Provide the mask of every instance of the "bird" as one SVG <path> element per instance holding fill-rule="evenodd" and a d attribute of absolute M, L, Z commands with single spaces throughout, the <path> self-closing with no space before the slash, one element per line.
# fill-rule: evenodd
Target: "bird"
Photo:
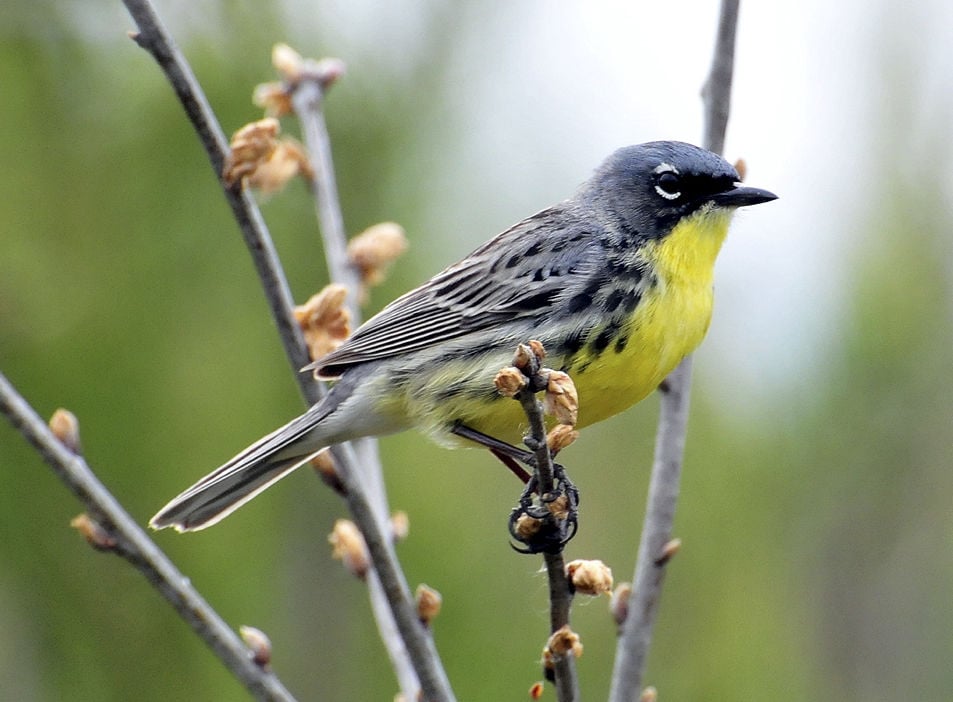
<path fill-rule="evenodd" d="M 712 317 L 714 265 L 735 209 L 776 200 L 775 193 L 743 184 L 736 169 L 722 157 L 697 146 L 677 141 L 655 141 L 616 149 L 569 198 L 518 222 L 418 287 L 395 299 L 362 325 L 336 349 L 305 367 L 320 378 L 337 380 L 326 395 L 304 413 L 265 436 L 170 501 L 150 521 L 151 527 L 191 531 L 211 526 L 329 446 L 363 437 L 383 435 L 414 428 L 445 446 L 519 442 L 527 422 L 518 403 L 501 398 L 493 382 L 498 369 L 510 365 L 515 347 L 531 339 L 541 341 L 547 352 L 547 365 L 567 372 L 574 381 L 579 397 L 577 429 L 599 422 L 646 398 L 703 339 Z"/>

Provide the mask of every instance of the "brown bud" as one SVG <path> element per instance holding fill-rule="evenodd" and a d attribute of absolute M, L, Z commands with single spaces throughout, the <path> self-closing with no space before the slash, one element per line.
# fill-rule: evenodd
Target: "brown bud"
<path fill-rule="evenodd" d="M 514 397 L 527 385 L 528 381 L 523 372 L 517 368 L 512 366 L 501 369 L 497 374 L 494 380 L 495 385 L 498 393 L 506 397 Z"/>
<path fill-rule="evenodd" d="M 396 511 L 391 515 L 390 522 L 392 536 L 395 542 L 400 542 L 407 538 L 409 531 L 409 518 L 406 512 L 402 511 Z"/>
<path fill-rule="evenodd" d="M 370 562 L 365 541 L 357 526 L 351 521 L 346 519 L 339 519 L 335 522 L 333 530 L 328 539 L 333 548 L 332 557 L 340 559 L 348 570 L 360 579 L 364 579 L 370 567 Z"/>
<path fill-rule="evenodd" d="M 313 172 L 303 147 L 293 139 L 287 137 L 277 141 L 275 148 L 268 158 L 259 163 L 255 169 L 245 178 L 245 184 L 249 187 L 257 190 L 266 195 L 274 193 L 282 189 L 291 179 L 300 174 L 310 180 L 313 176 Z"/>
<path fill-rule="evenodd" d="M 81 447 L 78 418 L 71 412 L 63 408 L 59 408 L 54 412 L 49 421 L 49 427 L 56 438 L 68 449 L 73 453 L 77 455 L 81 453 Z"/>
<path fill-rule="evenodd" d="M 524 542 L 531 539 L 540 531 L 542 524 L 542 520 L 530 516 L 526 514 L 522 514 L 517 518 L 514 530 L 517 537 Z"/>
<path fill-rule="evenodd" d="M 613 586 L 612 570 L 600 560 L 584 560 L 580 559 L 572 561 L 566 565 L 566 574 L 576 592 L 584 595 L 596 596 L 610 593 Z"/>
<path fill-rule="evenodd" d="M 268 636 L 260 630 L 254 627 L 242 625 L 239 629 L 240 636 L 252 652 L 253 660 L 259 667 L 267 669 L 271 661 L 272 649 L 272 645 Z"/>
<path fill-rule="evenodd" d="M 294 314 L 303 332 L 312 359 L 318 359 L 336 349 L 350 335 L 350 314 L 344 304 L 347 294 L 347 288 L 338 284 L 330 284 L 314 295 L 305 304 L 295 308 Z"/>
<path fill-rule="evenodd" d="M 531 340 L 527 343 L 531 351 L 540 362 L 546 357 L 546 351 L 541 341 L 535 340 Z"/>
<path fill-rule="evenodd" d="M 677 554 L 681 547 L 682 541 L 678 538 L 674 538 L 667 542 L 662 548 L 661 552 L 654 562 L 656 566 L 660 566 L 664 565 L 673 557 Z"/>
<path fill-rule="evenodd" d="M 257 85 L 254 90 L 252 98 L 253 104 L 264 109 L 266 116 L 276 118 L 290 114 L 293 110 L 290 92 L 287 84 L 283 82 L 270 82 Z"/>
<path fill-rule="evenodd" d="M 549 432 L 547 436 L 547 444 L 552 455 L 554 456 L 577 440 L 579 436 L 579 432 L 569 425 L 563 424 L 557 424 Z"/>
<path fill-rule="evenodd" d="M 116 539 L 101 525 L 86 513 L 82 513 L 74 517 L 70 522 L 70 526 L 78 531 L 92 547 L 98 550 L 107 551 L 114 549 L 117 544 Z"/>
<path fill-rule="evenodd" d="M 261 120 L 246 125 L 233 134 L 230 144 L 230 152 L 223 171 L 223 178 L 228 186 L 233 186 L 239 182 L 267 193 L 273 193 L 285 185 L 291 178 L 300 173 L 309 178 L 313 173 L 301 145 L 291 139 L 277 139 L 281 127 L 274 117 L 267 117 Z"/>
<path fill-rule="evenodd" d="M 629 600 L 632 590 L 631 583 L 625 583 L 621 583 L 616 587 L 611 596 L 609 606 L 610 612 L 618 626 L 622 626 L 628 615 Z"/>
<path fill-rule="evenodd" d="M 576 659 L 582 655 L 583 649 L 579 635 L 572 631 L 568 625 L 564 625 L 550 636 L 545 650 L 550 652 L 553 657 L 560 657 L 571 653 Z"/>
<path fill-rule="evenodd" d="M 424 584 L 419 584 L 416 590 L 415 597 L 418 617 L 422 623 L 429 626 L 433 619 L 439 614 L 442 604 L 442 597 L 439 592 Z"/>
<path fill-rule="evenodd" d="M 564 520 L 568 518 L 570 509 L 570 502 L 568 496 L 564 494 L 560 494 L 556 499 L 546 503 L 547 508 L 554 517 L 559 520 Z"/>
<path fill-rule="evenodd" d="M 283 43 L 277 43 L 272 50 L 272 64 L 281 76 L 287 81 L 294 82 L 299 79 L 304 64 L 304 60 L 300 54 L 288 45 Z"/>
<path fill-rule="evenodd" d="M 735 161 L 734 166 L 739 176 L 739 181 L 743 182 L 746 178 L 747 172 L 747 166 L 746 161 L 742 158 L 740 158 Z"/>
<path fill-rule="evenodd" d="M 276 147 L 280 126 L 277 120 L 273 118 L 267 118 L 247 124 L 235 132 L 231 138 L 229 155 L 225 165 L 223 176 L 227 185 L 232 186 L 254 171 L 258 165 L 269 157 Z"/>
<path fill-rule="evenodd" d="M 529 696 L 531 700 L 537 700 L 541 699 L 544 691 L 544 683 L 541 681 L 536 681 L 531 687 L 529 691 Z"/>
<path fill-rule="evenodd" d="M 350 240 L 347 246 L 347 255 L 352 265 L 356 267 L 360 274 L 362 283 L 368 286 L 376 285 L 383 281 L 387 267 L 407 250 L 408 244 L 403 227 L 393 222 L 383 222 L 370 227 Z"/>
<path fill-rule="evenodd" d="M 310 460 L 310 464 L 324 483 L 337 493 L 341 495 L 345 495 L 346 491 L 338 473 L 333 457 L 329 450 L 323 450 Z"/>
<path fill-rule="evenodd" d="M 536 357 L 529 345 L 525 344 L 519 344 L 514 355 L 513 366 L 522 371 L 526 371 L 529 370 Z"/>
<path fill-rule="evenodd" d="M 544 412 L 555 417 L 559 423 L 571 426 L 575 426 L 578 415 L 578 396 L 574 383 L 568 374 L 562 371 L 549 371 L 549 378 L 543 402 Z"/>

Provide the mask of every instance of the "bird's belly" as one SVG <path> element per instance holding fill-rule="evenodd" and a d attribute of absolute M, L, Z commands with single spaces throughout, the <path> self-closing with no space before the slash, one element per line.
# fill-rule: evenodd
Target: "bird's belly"
<path fill-rule="evenodd" d="M 597 327 L 591 330 L 583 347 L 571 356 L 560 356 L 558 350 L 544 360 L 544 365 L 567 371 L 575 383 L 579 397 L 579 426 L 583 427 L 603 420 L 626 409 L 651 393 L 677 364 L 701 342 L 709 324 L 712 306 L 711 286 L 659 285 L 645 292 L 631 319 L 616 322 L 614 335 L 600 334 L 603 328 Z M 526 419 L 518 402 L 498 395 L 492 381 L 499 369 L 511 363 L 513 348 L 499 348 L 479 358 L 445 358 L 431 370 L 426 363 L 403 384 L 400 393 L 383 392 L 376 411 L 394 415 L 396 422 L 415 426 L 444 445 L 461 445 L 461 441 L 447 430 L 458 422 L 504 441 L 519 443 L 527 427 Z"/>
<path fill-rule="evenodd" d="M 712 291 L 710 286 L 694 287 L 669 287 L 665 289 L 657 288 L 643 298 L 632 317 L 600 353 L 579 354 L 567 368 L 579 393 L 579 427 L 602 421 L 642 400 L 656 388 L 681 360 L 698 346 L 709 326 L 712 308 Z"/>

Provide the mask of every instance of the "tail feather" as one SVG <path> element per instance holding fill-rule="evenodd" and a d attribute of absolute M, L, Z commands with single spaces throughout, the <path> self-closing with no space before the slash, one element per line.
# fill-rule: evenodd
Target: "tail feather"
<path fill-rule="evenodd" d="M 196 485 L 174 499 L 150 520 L 150 527 L 160 529 L 171 526 L 180 532 L 200 530 L 217 523 L 277 481 L 289 474 L 311 456 L 305 456 L 257 464 L 220 478 L 215 482 L 206 486 Z"/>
<path fill-rule="evenodd" d="M 320 406 L 316 407 L 255 443 L 173 499 L 150 520 L 150 526 L 156 530 L 172 526 L 179 532 L 198 530 L 213 525 L 323 450 L 327 444 L 319 441 L 314 430 L 322 415 L 315 412 Z"/>

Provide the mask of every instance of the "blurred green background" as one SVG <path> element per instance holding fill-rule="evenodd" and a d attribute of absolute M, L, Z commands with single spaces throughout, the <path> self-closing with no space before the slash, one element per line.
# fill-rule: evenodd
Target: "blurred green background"
<path fill-rule="evenodd" d="M 720 261 L 718 308 L 710 337 L 699 353 L 677 534 L 685 545 L 670 567 L 647 678 L 666 700 L 945 700 L 953 698 L 953 288 L 950 10 L 940 2 L 893 10 L 887 3 L 807 3 L 789 7 L 753 3 L 743 6 L 728 157 L 747 156 L 752 184 L 778 191 L 781 201 L 742 215 Z M 0 192 L 0 368 L 44 417 L 61 405 L 79 415 L 87 460 L 141 523 L 193 480 L 302 409 L 246 251 L 191 127 L 153 61 L 123 35 L 133 26 L 118 2 L 71 3 L 5 2 L 0 30 Z M 421 1 L 377 7 L 370 3 L 159 2 L 158 8 L 192 63 L 227 132 L 259 116 L 249 99 L 254 85 L 271 79 L 270 46 L 285 40 L 307 55 L 337 55 L 350 66 L 327 103 L 345 218 L 351 232 L 388 218 L 406 226 L 413 249 L 370 300 L 371 312 L 516 220 L 566 195 L 614 146 L 657 138 L 697 139 L 701 117 L 696 93 L 707 68 L 714 28 L 713 2 L 672 9 L 627 7 L 622 3 L 490 3 L 473 6 Z M 245 699 L 245 693 L 133 568 L 87 547 L 67 523 L 82 508 L 6 422 L 0 424 L 0 698 L 15 700 Z M 365 589 L 330 560 L 326 534 L 343 509 L 338 499 L 303 470 L 214 529 L 188 536 L 160 533 L 156 539 L 230 624 L 259 626 L 274 640 L 274 668 L 301 700 L 390 700 L 397 688 L 367 608 Z M 517 555 L 507 545 L 505 520 L 519 488 L 496 463 L 477 451 L 449 453 L 407 433 L 381 442 L 392 506 L 409 511 L 412 534 L 398 549 L 411 583 L 427 582 L 445 597 L 434 635 L 460 700 L 526 700 L 546 633 L 546 587 L 538 559 Z M 585 434 L 564 456 L 582 493 L 582 526 L 566 555 L 606 560 L 621 581 L 632 577 L 658 405 L 655 398 Z M 298 300 L 325 283 L 319 239 L 306 189 L 298 182 L 262 205 Z M 577 601 L 572 618 L 586 648 L 578 670 L 586 698 L 605 697 L 616 637 L 604 601 Z"/>

